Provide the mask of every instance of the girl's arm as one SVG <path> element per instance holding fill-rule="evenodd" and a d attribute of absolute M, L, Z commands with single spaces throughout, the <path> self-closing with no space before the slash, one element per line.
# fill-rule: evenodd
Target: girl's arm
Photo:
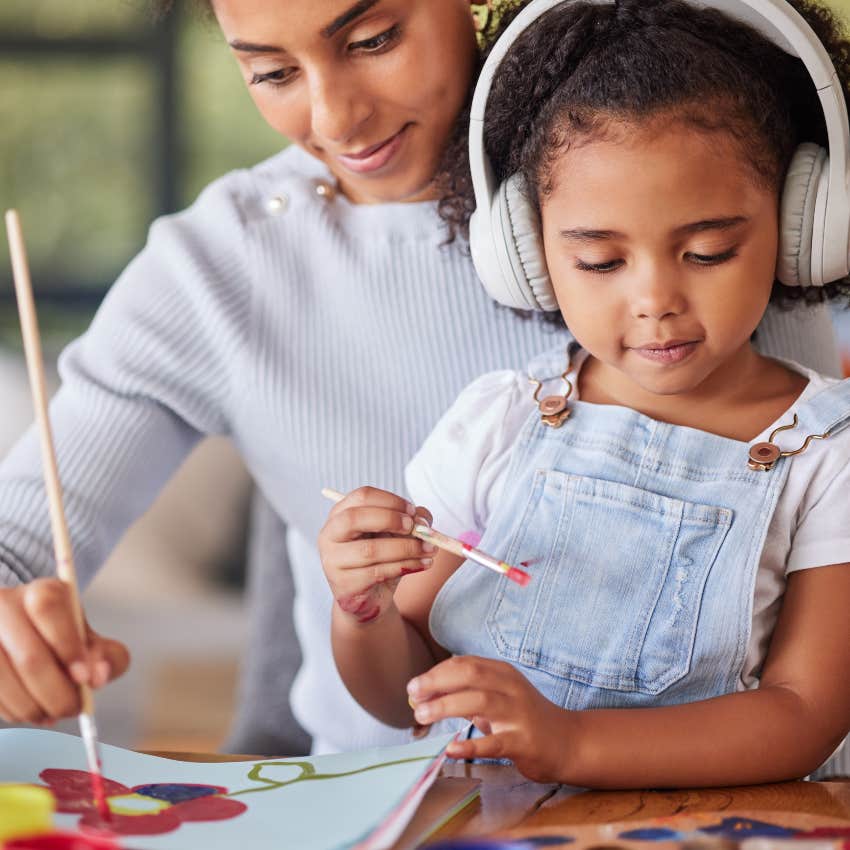
<path fill-rule="evenodd" d="M 319 547 L 324 569 L 335 598 L 332 615 L 332 646 L 338 671 L 350 693 L 360 705 L 384 723 L 402 728 L 416 725 L 406 692 L 406 683 L 449 655 L 429 638 L 427 620 L 436 592 L 463 560 L 444 552 L 437 552 L 410 535 L 412 507 L 399 496 L 372 488 L 359 488 L 336 505 L 320 535 Z M 418 517 L 428 514 L 421 508 Z"/>
<path fill-rule="evenodd" d="M 471 658 L 450 660 L 417 679 L 410 688 L 417 702 L 417 721 L 431 723 L 445 716 L 479 715 L 475 723 L 489 735 L 451 746 L 452 757 L 511 757 L 523 773 L 537 779 L 601 788 L 728 785 L 780 781 L 804 776 L 824 762 L 845 736 L 850 726 L 850 650 L 846 613 L 850 608 L 850 563 L 793 572 L 789 577 L 783 604 L 758 689 L 685 705 L 655 708 L 566 711 L 543 699 L 518 672 L 503 663 Z"/>

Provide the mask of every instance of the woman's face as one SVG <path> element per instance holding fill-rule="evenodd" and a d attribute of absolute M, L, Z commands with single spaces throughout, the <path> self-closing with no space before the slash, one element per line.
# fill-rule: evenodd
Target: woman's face
<path fill-rule="evenodd" d="M 215 15 L 236 57 L 257 107 L 271 127 L 325 163 L 338 180 L 342 191 L 354 202 L 369 203 L 422 200 L 433 196 L 431 181 L 470 85 L 476 50 L 470 0 L 213 0 Z"/>

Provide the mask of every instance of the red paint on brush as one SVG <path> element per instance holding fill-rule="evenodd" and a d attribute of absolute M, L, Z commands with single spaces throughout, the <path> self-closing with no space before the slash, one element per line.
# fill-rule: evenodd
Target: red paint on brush
<path fill-rule="evenodd" d="M 531 579 L 530 574 L 516 567 L 510 567 L 506 574 L 508 578 L 521 586 L 527 586 Z"/>
<path fill-rule="evenodd" d="M 92 773 L 91 777 L 94 796 L 94 800 L 99 816 L 106 822 L 111 821 L 111 812 L 107 803 L 104 782 L 102 774 L 98 769 L 98 773 Z"/>
<path fill-rule="evenodd" d="M 473 549 L 473 547 L 469 544 L 465 542 L 461 542 L 461 544 L 464 550 L 469 551 Z"/>

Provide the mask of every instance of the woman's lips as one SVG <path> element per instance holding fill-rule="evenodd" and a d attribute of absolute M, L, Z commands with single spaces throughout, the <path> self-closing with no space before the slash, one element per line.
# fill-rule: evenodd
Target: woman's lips
<path fill-rule="evenodd" d="M 385 166 L 395 155 L 405 139 L 407 130 L 410 125 L 405 125 L 398 133 L 382 142 L 355 154 L 344 155 L 340 154 L 336 155 L 337 160 L 349 170 L 355 173 L 363 174 L 375 171 Z"/>
<path fill-rule="evenodd" d="M 679 363 L 689 357 L 695 350 L 700 341 L 695 341 L 683 342 L 656 348 L 652 347 L 632 348 L 631 350 L 640 356 L 653 362 L 665 364 Z"/>

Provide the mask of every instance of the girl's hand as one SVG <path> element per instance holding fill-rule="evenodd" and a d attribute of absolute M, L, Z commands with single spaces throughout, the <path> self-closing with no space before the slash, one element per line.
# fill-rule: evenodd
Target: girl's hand
<path fill-rule="evenodd" d="M 461 759 L 511 759 L 521 773 L 533 781 L 544 782 L 560 781 L 559 777 L 564 775 L 563 756 L 571 735 L 571 714 L 543 697 L 517 670 L 508 663 L 472 656 L 457 656 L 444 661 L 409 683 L 408 691 L 418 724 L 431 724 L 449 717 L 464 717 L 470 720 L 485 736 L 451 744 L 447 751 L 449 757 Z"/>
<path fill-rule="evenodd" d="M 129 663 L 129 654 L 124 644 L 98 636 L 86 623 L 86 643 L 79 636 L 75 620 L 70 590 L 64 582 L 54 578 L 43 578 L 17 587 L 0 589 L 0 718 L 11 723 L 51 724 L 57 720 L 77 714 L 80 709 L 79 685 L 85 683 L 97 689 L 125 671 Z"/>
<path fill-rule="evenodd" d="M 399 496 L 376 488 L 362 487 L 350 493 L 334 506 L 319 536 L 319 550 L 325 574 L 339 608 L 359 624 L 377 619 L 389 607 L 399 581 L 405 575 L 421 572 L 432 565 L 435 547 L 409 535 L 417 522 L 431 523 L 431 514 L 425 508 L 417 508 Z"/>

